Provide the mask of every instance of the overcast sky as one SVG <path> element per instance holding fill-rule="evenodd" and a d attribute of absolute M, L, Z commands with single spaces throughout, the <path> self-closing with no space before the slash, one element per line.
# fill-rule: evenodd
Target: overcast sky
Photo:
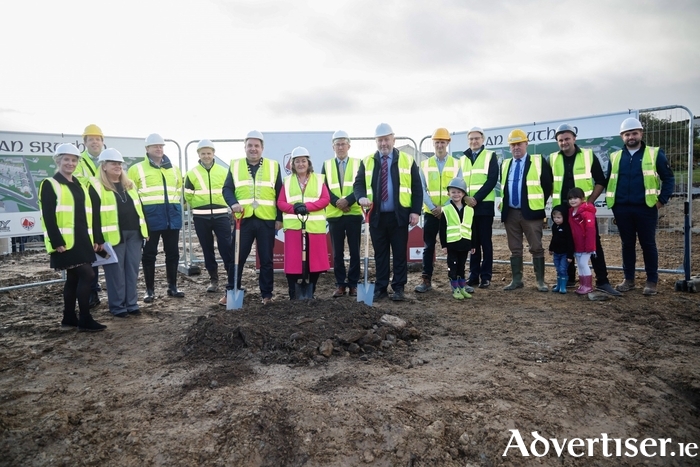
<path fill-rule="evenodd" d="M 349 0 L 230 0 L 124 0 L 105 2 L 79 0 L 4 1 L 1 7 L 0 130 L 79 134 L 88 123 L 97 123 L 107 135 L 144 137 L 153 131 L 182 143 L 199 138 L 242 138 L 250 128 L 263 131 L 345 130 L 354 136 L 372 136 L 378 122 L 388 121 L 397 133 L 419 139 L 442 125 L 455 132 L 475 125 L 490 127 L 677 104 L 700 114 L 700 0 L 475 1 L 471 0 Z"/>

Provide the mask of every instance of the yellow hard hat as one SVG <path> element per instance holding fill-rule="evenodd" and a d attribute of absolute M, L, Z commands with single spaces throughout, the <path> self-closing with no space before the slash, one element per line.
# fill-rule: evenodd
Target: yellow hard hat
<path fill-rule="evenodd" d="M 98 126 L 94 124 L 89 124 L 91 125 L 86 126 L 84 131 L 82 135 L 83 137 L 90 136 L 99 136 L 103 138 L 104 138 L 103 132 L 102 131 Z"/>
<path fill-rule="evenodd" d="M 509 133 L 508 138 L 508 143 L 511 144 L 515 144 L 523 142 L 528 142 L 528 138 L 526 133 L 523 130 L 519 129 L 514 129 Z"/>
<path fill-rule="evenodd" d="M 446 128 L 437 128 L 434 132 L 432 136 L 432 140 L 442 140 L 451 141 L 451 138 L 449 132 Z"/>

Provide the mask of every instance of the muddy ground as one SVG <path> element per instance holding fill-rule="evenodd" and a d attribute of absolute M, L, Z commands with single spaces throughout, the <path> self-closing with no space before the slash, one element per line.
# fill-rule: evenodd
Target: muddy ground
<path fill-rule="evenodd" d="M 217 305 L 220 294 L 205 294 L 206 276 L 180 277 L 185 299 L 166 298 L 164 270 L 158 269 L 159 297 L 152 305 L 142 304 L 142 316 L 119 319 L 109 316 L 105 302 L 93 313 L 109 329 L 97 334 L 60 330 L 61 284 L 0 293 L 0 466 L 110 466 L 314 466 L 699 465 L 698 458 L 681 457 L 676 443 L 700 443 L 700 295 L 673 291 L 678 276 L 662 275 L 657 297 L 643 297 L 640 288 L 619 299 L 592 301 L 582 296 L 536 292 L 531 267 L 526 267 L 525 288 L 511 292 L 501 291 L 511 274 L 505 265 L 496 265 L 493 284 L 462 303 L 450 297 L 444 262 L 438 262 L 433 291 L 422 295 L 411 291 L 419 282 L 420 271 L 410 272 L 407 302 L 378 301 L 371 308 L 346 297 L 332 300 L 333 275 L 322 276 L 314 302 L 288 302 L 284 275 L 276 275 L 276 295 L 273 304 L 262 307 L 252 267 L 246 271 L 244 309 L 229 313 Z M 533 431 L 548 439 L 597 438 L 672 438 L 665 457 L 628 456 L 623 444 L 622 456 L 605 458 L 601 448 L 578 459 L 565 452 L 559 458 L 552 447 L 546 457 L 524 457 L 516 447 L 503 456 L 511 438 L 511 430 L 518 430 L 529 449 Z M 56 277 L 43 253 L 29 253 L 0 258 L 0 286 Z M 613 235 L 603 238 L 610 264 L 619 264 L 619 240 Z M 504 238 L 496 239 L 499 259 L 507 258 Z M 403 319 L 405 326 L 384 324 L 386 314 Z M 662 267 L 677 267 L 678 258 L 661 257 Z M 621 271 L 610 271 L 613 285 L 622 280 Z M 695 265 L 700 247 L 695 241 Z M 551 285 L 553 268 L 546 269 Z"/>

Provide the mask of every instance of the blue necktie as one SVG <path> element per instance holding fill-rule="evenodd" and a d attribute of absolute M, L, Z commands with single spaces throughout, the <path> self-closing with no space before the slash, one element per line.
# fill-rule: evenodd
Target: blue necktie
<path fill-rule="evenodd" d="M 514 169 L 513 177 L 513 181 L 512 185 L 513 191 L 511 195 L 512 203 L 513 206 L 516 207 L 520 204 L 520 189 L 519 185 L 520 179 L 520 165 L 521 159 L 515 159 L 516 165 Z"/>

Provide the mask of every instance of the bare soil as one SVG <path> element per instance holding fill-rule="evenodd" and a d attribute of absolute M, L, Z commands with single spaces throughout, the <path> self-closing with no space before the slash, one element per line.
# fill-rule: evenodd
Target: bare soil
<path fill-rule="evenodd" d="M 513 430 L 518 429 L 529 447 L 533 431 L 546 438 L 636 438 L 671 438 L 675 445 L 700 441 L 700 296 L 673 291 L 678 276 L 662 275 L 657 297 L 643 297 L 640 287 L 619 299 L 594 301 L 585 296 L 536 292 L 531 265 L 526 267 L 525 288 L 508 293 L 501 288 L 511 278 L 508 266 L 497 263 L 491 288 L 477 290 L 469 301 L 451 298 L 444 262 L 438 261 L 432 291 L 422 295 L 411 291 L 419 282 L 420 270 L 410 272 L 407 302 L 376 301 L 371 308 L 348 297 L 332 299 L 333 273 L 322 276 L 314 301 L 287 301 L 285 276 L 276 274 L 276 299 L 268 306 L 261 305 L 253 268 L 246 271 L 244 308 L 227 312 L 216 304 L 222 294 L 206 294 L 206 276 L 180 277 L 185 299 L 166 298 L 164 271 L 157 272 L 159 298 L 152 304 L 142 304 L 142 315 L 119 320 L 108 315 L 105 296 L 93 315 L 109 328 L 97 334 L 61 330 L 62 284 L 0 293 L 0 466 L 106 465 L 123 466 L 351 466 L 642 465 L 699 465 L 696 457 L 603 457 L 600 448 L 593 457 L 557 456 L 552 448 L 544 458 L 523 457 L 516 448 L 503 455 Z M 29 253 L 0 258 L 0 286 L 55 278 L 45 254 Z M 609 264 L 619 264 L 619 240 L 613 234 L 603 239 Z M 381 321 L 386 314 L 402 318 L 407 325 L 400 330 Z M 498 259 L 506 259 L 505 239 L 497 239 Z M 677 267 L 678 258 L 663 258 L 661 267 Z M 622 272 L 610 271 L 611 283 L 621 282 Z M 547 268 L 549 283 L 554 270 Z"/>

